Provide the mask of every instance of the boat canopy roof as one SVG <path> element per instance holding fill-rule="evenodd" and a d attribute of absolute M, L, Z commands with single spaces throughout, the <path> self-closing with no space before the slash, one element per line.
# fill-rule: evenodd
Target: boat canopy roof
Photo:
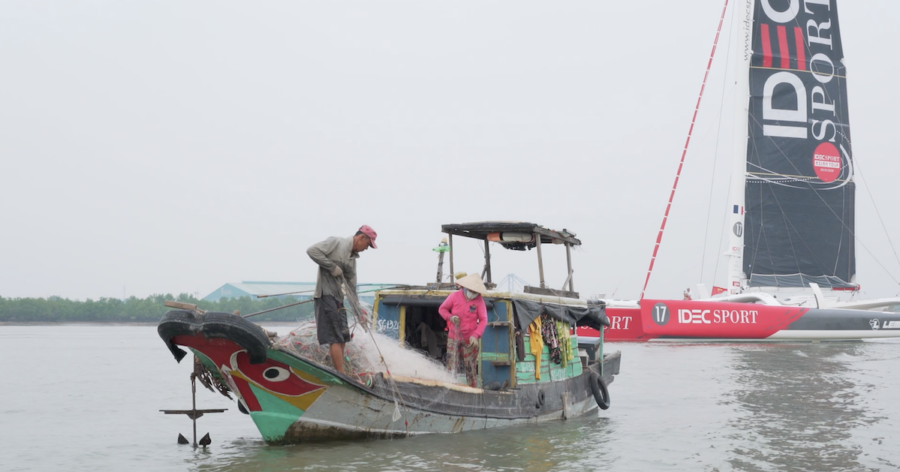
<path fill-rule="evenodd" d="M 490 221 L 456 224 L 448 224 L 442 225 L 442 232 L 450 234 L 482 240 L 497 242 L 509 249 L 521 250 L 534 248 L 536 244 L 535 240 L 529 241 L 512 241 L 508 242 L 502 237 L 502 233 L 518 233 L 530 235 L 539 235 L 542 244 L 566 244 L 572 246 L 581 245 L 581 241 L 575 237 L 575 233 L 571 232 L 566 229 L 555 231 L 533 223 L 523 222 Z"/>
<path fill-rule="evenodd" d="M 485 264 L 481 276 L 488 288 L 493 287 L 490 251 L 491 242 L 497 243 L 507 249 L 523 251 L 536 248 L 540 281 L 540 287 L 524 286 L 524 292 L 579 299 L 578 293 L 574 291 L 574 284 L 572 280 L 571 247 L 581 245 L 581 241 L 576 238 L 574 233 L 567 230 L 555 231 L 533 223 L 504 221 L 488 221 L 457 224 L 442 224 L 442 232 L 449 234 L 450 272 L 454 274 L 454 262 L 453 235 L 460 236 L 484 241 L 484 254 Z M 543 266 L 542 244 L 557 244 L 565 246 L 568 276 L 561 290 L 550 289 L 545 282 Z M 438 280 L 442 279 L 439 271 Z"/>

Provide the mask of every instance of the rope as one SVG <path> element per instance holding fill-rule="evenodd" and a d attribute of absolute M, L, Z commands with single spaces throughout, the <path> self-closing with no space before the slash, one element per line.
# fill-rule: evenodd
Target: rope
<path fill-rule="evenodd" d="M 246 315 L 243 315 L 244 318 L 248 318 L 254 316 L 290 307 L 313 302 L 315 299 L 306 300 L 270 309 Z M 376 289 L 360 292 L 356 293 L 366 293 L 397 288 L 401 288 L 408 287 L 407 285 L 399 285 L 395 286 Z M 276 296 L 274 295 L 265 295 L 257 297 L 260 298 L 271 296 Z M 297 293 L 305 293 L 310 291 L 304 292 L 294 292 Z M 283 295 L 288 295 L 286 294 L 280 294 Z"/>
<path fill-rule="evenodd" d="M 375 339 L 373 332 L 369 328 L 367 320 L 362 316 L 363 310 L 359 303 L 356 293 L 350 291 L 345 279 L 342 276 L 338 278 L 344 288 L 345 292 L 354 296 L 347 297 L 356 315 L 357 321 L 370 336 L 374 346 L 375 346 L 381 362 L 385 367 L 391 389 L 392 397 L 395 404 L 396 411 L 398 411 L 402 403 L 404 412 L 409 412 L 404 402 L 388 365 Z M 409 429 L 408 418 L 404 418 L 404 422 L 407 436 L 409 435 Z"/>
<path fill-rule="evenodd" d="M 641 293 L 640 299 L 643 299 L 658 252 L 661 242 L 667 220 L 673 201 L 685 160 L 686 155 L 699 109 L 705 87 L 717 46 L 728 3 L 728 0 L 725 0 L 725 4 L 723 8 L 705 73 L 685 143 L 676 175 L 655 245 L 649 267 Z"/>
<path fill-rule="evenodd" d="M 808 188 L 814 192 L 816 196 L 820 199 L 826 208 L 836 217 L 843 227 L 852 235 L 854 239 L 875 261 L 895 283 L 900 283 L 893 275 L 868 248 L 856 234 L 854 230 L 848 226 L 832 207 L 828 203 L 814 186 L 807 182 Z M 782 156 L 799 175 L 800 172 L 781 147 L 776 144 L 772 138 L 769 138 Z M 750 118 L 754 120 L 754 123 L 761 128 L 762 126 L 751 114 Z M 852 144 L 846 136 L 838 131 L 844 139 L 847 139 L 848 144 Z M 841 145 L 842 150 L 849 156 L 848 162 L 852 158 Z M 783 211 L 781 216 L 786 216 Z M 851 162 L 851 166 L 854 164 Z"/>
<path fill-rule="evenodd" d="M 282 296 L 289 295 L 315 292 L 316 288 L 311 290 L 308 290 L 275 294 L 257 295 L 256 298 L 262 298 Z M 396 286 L 385 287 L 381 287 L 377 289 L 370 290 L 359 292 L 357 293 L 367 293 L 375 291 L 395 289 L 396 288 L 405 288 L 409 285 L 394 285 Z"/>
<path fill-rule="evenodd" d="M 864 177 L 858 160 L 854 162 L 859 172 L 858 172 L 863 181 L 866 189 L 877 215 L 880 222 L 885 233 L 892 250 L 899 265 L 900 265 L 900 259 L 891 239 L 888 231 L 881 216 L 876 203 L 873 197 L 869 186 Z"/>
<path fill-rule="evenodd" d="M 716 169 L 717 159 L 715 157 L 718 153 L 718 146 L 721 135 L 721 131 L 716 135 L 715 151 L 713 162 L 713 167 L 710 182 L 709 200 L 704 237 L 703 249 L 701 255 L 701 261 L 700 280 L 702 283 L 705 264 L 705 256 L 707 245 L 710 218 L 713 201 L 713 193 L 716 174 Z M 721 130 L 722 114 L 724 107 L 724 100 L 726 87 L 723 85 L 727 82 L 727 78 L 723 73 L 723 82 L 718 121 Z M 731 45 L 731 40 L 734 35 L 734 30 L 728 39 L 728 50 Z M 725 69 L 727 71 L 730 55 L 726 55 Z M 715 282 L 715 272 L 717 272 L 717 264 L 714 272 L 713 287 Z M 736 13 L 732 9 L 732 17 Z M 728 224 L 727 217 L 725 223 Z"/>
<path fill-rule="evenodd" d="M 307 303 L 310 303 L 314 301 L 314 299 L 309 299 L 311 300 L 306 300 L 294 303 L 257 312 L 251 314 L 243 315 L 243 318 L 247 318 L 274 311 L 299 305 Z"/>

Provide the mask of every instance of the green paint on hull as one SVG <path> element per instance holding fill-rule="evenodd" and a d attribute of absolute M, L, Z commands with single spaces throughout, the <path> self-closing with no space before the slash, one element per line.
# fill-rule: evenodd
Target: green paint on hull
<path fill-rule="evenodd" d="M 193 348 L 188 348 L 198 357 L 203 365 L 213 372 L 218 372 L 218 368 L 215 364 L 211 359 L 201 352 Z"/>
<path fill-rule="evenodd" d="M 250 415 L 263 437 L 266 441 L 275 442 L 280 441 L 284 436 L 287 430 L 305 411 L 285 402 L 263 390 L 249 383 L 249 385 L 253 393 L 260 405 L 262 411 L 254 412 L 250 412 Z"/>
<path fill-rule="evenodd" d="M 583 373 L 581 363 L 577 351 L 577 340 L 572 343 L 571 351 L 574 359 L 567 361 L 567 365 L 564 369 L 561 365 L 550 362 L 549 349 L 548 345 L 543 346 L 540 369 L 541 369 L 541 379 L 537 380 L 534 373 L 535 367 L 535 358 L 531 353 L 526 354 L 524 361 L 516 363 L 516 375 L 517 383 L 521 384 L 542 383 L 561 380 L 565 378 L 577 377 Z M 525 335 L 524 339 L 525 347 L 529 346 L 529 336 Z"/>

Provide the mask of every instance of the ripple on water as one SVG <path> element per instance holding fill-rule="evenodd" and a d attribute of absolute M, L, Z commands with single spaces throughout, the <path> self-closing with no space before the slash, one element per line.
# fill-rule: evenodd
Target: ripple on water
<path fill-rule="evenodd" d="M 48 326 L 0 326 L 0 357 L 17 361 L 3 363 L 4 379 L 14 379 L 2 393 L 0 443 L 4 445 L 4 470 L 211 470 L 234 471 L 279 470 L 623 470 L 634 471 L 733 470 L 766 471 L 795 470 L 860 470 L 897 468 L 895 439 L 900 427 L 900 407 L 895 399 L 900 383 L 897 342 L 745 345 L 741 344 L 609 344 L 606 350 L 622 350 L 622 373 L 611 386 L 612 408 L 598 415 L 568 421 L 451 435 L 434 435 L 398 440 L 346 441 L 280 447 L 263 444 L 250 418 L 237 412 L 234 403 L 202 389 L 197 392 L 199 408 L 229 408 L 225 414 L 205 416 L 198 421 L 198 433 L 210 432 L 214 443 L 205 451 L 174 444 L 178 432 L 190 437 L 191 421 L 157 412 L 162 408 L 190 408 L 190 363 L 176 364 L 151 326 Z"/>

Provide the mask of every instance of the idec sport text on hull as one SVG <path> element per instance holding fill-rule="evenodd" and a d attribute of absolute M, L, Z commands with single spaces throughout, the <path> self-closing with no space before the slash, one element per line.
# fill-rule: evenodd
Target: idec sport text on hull
<path fill-rule="evenodd" d="M 677 319 L 680 324 L 757 324 L 758 311 L 754 310 L 726 310 L 678 309 L 678 315 Z"/>
<path fill-rule="evenodd" d="M 610 325 L 607 329 L 614 330 L 628 330 L 632 317 L 628 316 L 609 316 Z"/>

